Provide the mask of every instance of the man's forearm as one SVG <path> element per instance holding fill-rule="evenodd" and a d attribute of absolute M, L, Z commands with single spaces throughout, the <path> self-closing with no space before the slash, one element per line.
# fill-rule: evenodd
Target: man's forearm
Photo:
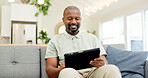
<path fill-rule="evenodd" d="M 46 68 L 46 72 L 49 78 L 58 78 L 58 76 L 60 72 L 62 69 L 61 68 L 57 68 L 52 66 L 48 66 L 50 67 Z"/>

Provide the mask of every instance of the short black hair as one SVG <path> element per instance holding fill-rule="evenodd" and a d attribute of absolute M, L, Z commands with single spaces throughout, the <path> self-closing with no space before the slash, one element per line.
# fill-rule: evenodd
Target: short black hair
<path fill-rule="evenodd" d="M 75 6 L 69 6 L 67 7 L 66 7 L 63 13 L 63 17 L 64 15 L 66 10 L 76 10 L 80 11 L 79 8 L 78 8 Z"/>

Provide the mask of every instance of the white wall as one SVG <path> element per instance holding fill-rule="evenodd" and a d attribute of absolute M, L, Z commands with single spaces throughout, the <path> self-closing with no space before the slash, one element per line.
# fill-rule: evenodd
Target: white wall
<path fill-rule="evenodd" d="M 38 33 L 39 33 L 41 29 L 45 29 L 48 33 L 48 37 L 53 38 L 51 37 L 55 36 L 56 33 L 55 32 L 56 25 L 61 22 L 62 22 L 63 12 L 66 7 L 73 4 L 70 4 L 72 3 L 67 2 L 64 0 L 51 0 L 50 3 L 51 1 L 51 6 L 49 8 L 48 15 L 44 16 L 41 12 L 41 14 L 39 14 L 38 19 Z M 91 33 L 94 29 L 93 25 L 94 27 L 94 25 L 91 24 L 91 20 L 89 16 L 82 15 L 82 20 L 80 30 L 81 28 L 81 30 L 86 32 L 88 29 Z M 13 3 L 10 3 L 6 0 L 0 0 L 0 29 L 1 27 L 1 6 L 4 5 L 9 5 Z M 8 41 L 9 41 L 10 38 L 8 37 L 9 38 L 2 38 L 0 34 L 0 40 L 2 39 L 1 43 L 2 42 L 5 40 L 5 42 Z M 21 3 L 20 0 L 16 0 L 15 4 L 16 3 Z M 7 42 L 8 45 L 9 42 L 8 42 Z M 4 39 L 8 39 L 6 40 Z M 40 41 L 39 42 L 40 44 Z"/>
<path fill-rule="evenodd" d="M 67 3 L 63 0 L 58 0 L 60 1 L 56 0 L 55 0 L 51 2 L 51 7 L 49 7 L 48 15 L 42 17 L 42 25 L 43 29 L 46 29 L 48 33 L 49 38 L 50 37 L 53 37 L 55 34 L 55 29 L 56 25 L 60 22 L 62 22 L 62 15 L 63 9 L 69 4 Z"/>
<path fill-rule="evenodd" d="M 55 32 L 56 25 L 61 22 L 62 22 L 63 12 L 66 7 L 70 5 L 73 5 L 69 3 L 64 0 L 54 0 L 50 2 L 52 3 L 50 4 L 52 4 L 50 8 L 49 7 L 48 15 L 46 16 L 42 16 L 42 27 L 40 28 L 46 29 L 48 33 L 48 35 L 51 39 L 56 33 Z M 92 28 L 91 25 L 89 17 L 85 16 L 82 15 L 81 29 L 80 27 L 81 30 L 86 32 L 88 30 L 92 30 L 93 26 Z"/>
<path fill-rule="evenodd" d="M 1 18 L 2 12 L 1 12 L 3 4 L 4 5 L 8 5 L 12 4 L 7 1 L 9 0 L 0 0 L 0 44 L 10 44 L 10 37 L 2 37 L 1 34 L 1 20 L 2 22 Z M 21 0 L 15 0 L 15 3 L 21 3 Z"/>

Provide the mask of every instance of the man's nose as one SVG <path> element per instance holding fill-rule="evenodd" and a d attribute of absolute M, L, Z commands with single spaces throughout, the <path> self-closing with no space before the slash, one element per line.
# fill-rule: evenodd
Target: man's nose
<path fill-rule="evenodd" d="M 70 22 L 73 23 L 74 23 L 74 24 L 78 22 L 74 19 Z"/>

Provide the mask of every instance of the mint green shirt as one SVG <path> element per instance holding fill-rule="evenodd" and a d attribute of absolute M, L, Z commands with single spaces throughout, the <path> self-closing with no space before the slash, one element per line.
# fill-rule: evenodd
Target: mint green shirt
<path fill-rule="evenodd" d="M 100 47 L 98 48 L 100 48 L 101 55 L 107 55 L 104 49 L 100 43 L 100 42 L 95 35 L 93 35 L 89 33 L 82 32 L 80 31 L 77 35 L 73 36 L 71 35 L 66 32 L 59 34 L 54 37 L 49 41 L 46 52 L 45 58 L 48 58 L 59 57 L 60 62 L 58 63 L 61 64 L 61 62 L 62 62 L 64 58 L 64 54 L 67 53 L 74 52 L 78 51 L 91 49 L 96 48 Z"/>

